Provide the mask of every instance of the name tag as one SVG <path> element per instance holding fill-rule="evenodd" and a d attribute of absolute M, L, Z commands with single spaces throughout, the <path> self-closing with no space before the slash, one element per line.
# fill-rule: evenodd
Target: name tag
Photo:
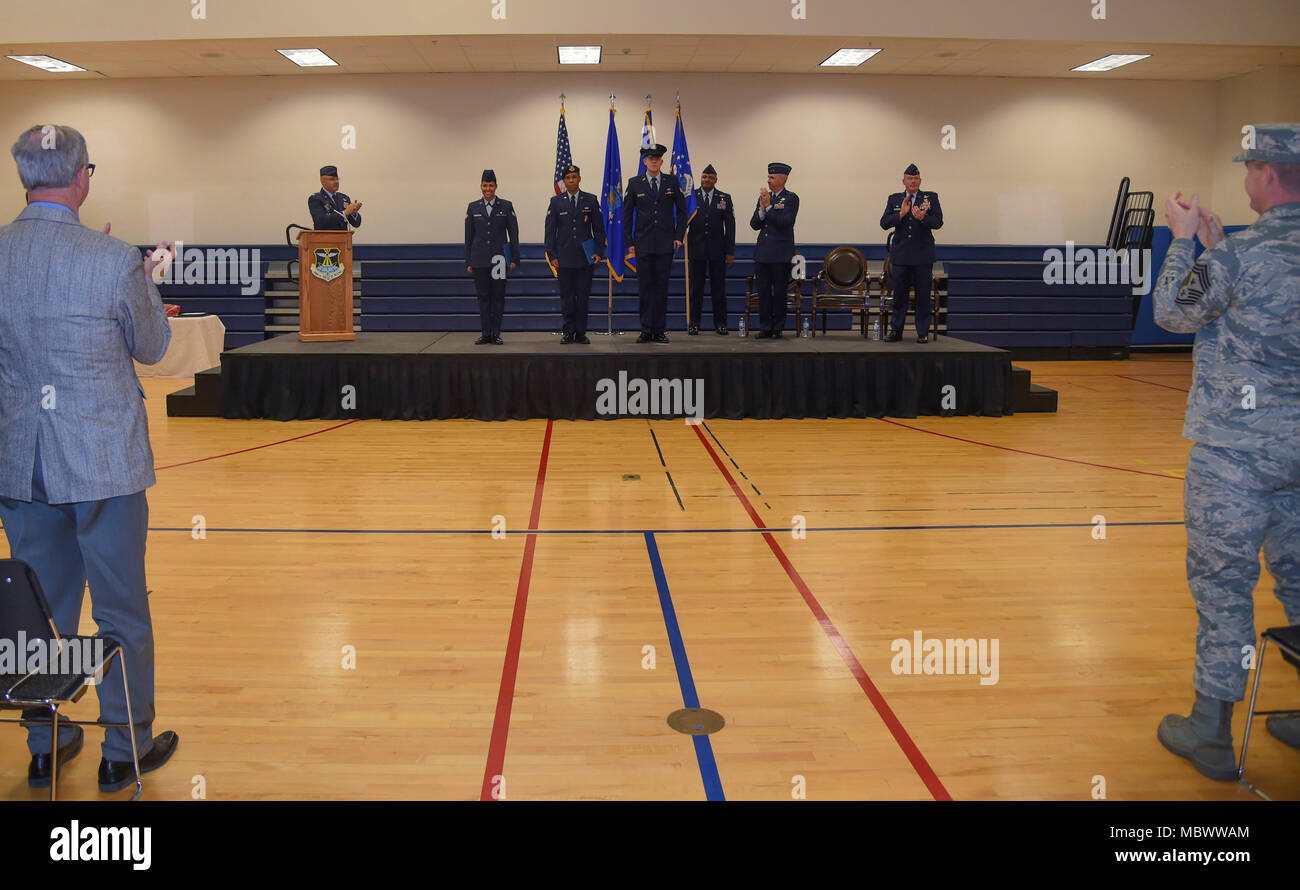
<path fill-rule="evenodd" d="M 569 211 L 561 211 L 560 210 L 559 215 L 568 215 Z"/>

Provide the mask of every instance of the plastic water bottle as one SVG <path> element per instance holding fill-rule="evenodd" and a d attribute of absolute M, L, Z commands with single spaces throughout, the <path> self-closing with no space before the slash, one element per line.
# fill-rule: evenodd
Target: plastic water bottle
<path fill-rule="evenodd" d="M 747 336 L 747 331 L 746 322 L 744 316 L 742 315 L 739 320 L 738 331 L 738 335 L 743 338 Z"/>
<path fill-rule="evenodd" d="M 800 334 L 801 338 L 810 338 L 810 328 L 808 319 L 804 318 L 802 322 L 802 328 Z"/>
<path fill-rule="evenodd" d="M 871 340 L 881 340 L 881 328 L 879 319 L 878 318 L 874 321 L 872 329 Z"/>

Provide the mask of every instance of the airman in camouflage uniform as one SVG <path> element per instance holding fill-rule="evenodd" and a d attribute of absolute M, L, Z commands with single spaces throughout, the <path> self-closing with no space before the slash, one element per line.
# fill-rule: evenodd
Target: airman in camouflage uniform
<path fill-rule="evenodd" d="M 1300 624 L 1300 123 L 1254 125 L 1255 146 L 1233 159 L 1246 162 L 1245 189 L 1259 218 L 1251 227 L 1226 239 L 1217 216 L 1176 194 L 1166 204 L 1173 240 L 1154 288 L 1155 318 L 1162 327 L 1173 332 L 1195 332 L 1193 385 L 1188 400 L 1183 435 L 1196 443 L 1190 452 L 1184 490 L 1188 580 L 1199 614 L 1194 677 L 1196 700 L 1190 716 L 1169 715 L 1159 724 L 1159 741 L 1212 779 L 1231 780 L 1238 778 L 1230 727 L 1233 703 L 1243 699 L 1256 643 L 1252 594 L 1258 580 L 1260 548 L 1290 624 Z M 1269 717 L 1268 731 L 1286 743 L 1300 748 L 1300 718 Z M 1194 262 L 1193 237 L 1198 234 L 1207 248 Z"/>

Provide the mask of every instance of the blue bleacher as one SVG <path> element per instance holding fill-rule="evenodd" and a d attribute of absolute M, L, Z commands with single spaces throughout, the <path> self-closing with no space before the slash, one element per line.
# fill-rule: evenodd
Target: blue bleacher
<path fill-rule="evenodd" d="M 947 277 L 946 331 L 963 339 L 1004 348 L 1102 348 L 1127 350 L 1131 339 L 1132 291 L 1125 285 L 1045 284 L 1042 257 L 1050 245 L 940 245 L 937 251 Z M 362 244 L 354 246 L 360 329 L 364 331 L 476 331 L 479 327 L 473 282 L 465 271 L 462 244 L 437 244 Z M 179 304 L 184 312 L 208 312 L 220 315 L 227 329 L 225 346 L 228 350 L 273 336 L 272 325 L 296 324 L 296 315 L 267 312 L 278 303 L 293 305 L 297 286 L 286 278 L 286 261 L 296 258 L 296 249 L 282 244 L 234 246 L 261 250 L 262 274 L 256 294 L 241 296 L 239 285 L 164 284 L 159 288 L 164 302 Z M 541 244 L 523 244 L 523 257 L 507 288 L 505 330 L 554 331 L 561 325 L 557 282 L 544 262 Z M 639 330 L 636 276 L 629 270 L 622 282 L 613 282 L 615 329 Z M 727 275 L 732 329 L 742 311 L 746 277 L 752 273 L 753 245 L 737 245 L 735 263 Z M 670 280 L 668 322 L 671 331 L 686 328 L 683 265 L 679 253 Z M 589 330 L 606 329 L 608 281 L 600 268 L 591 287 Z M 810 279 L 816 276 L 825 255 L 835 244 L 800 245 Z M 860 246 L 877 276 L 885 254 L 883 242 Z M 847 312 L 834 312 L 829 319 L 831 329 L 848 330 L 853 322 Z M 711 299 L 705 296 L 703 325 L 711 325 Z M 206 250 L 208 245 L 189 245 L 184 247 Z"/>

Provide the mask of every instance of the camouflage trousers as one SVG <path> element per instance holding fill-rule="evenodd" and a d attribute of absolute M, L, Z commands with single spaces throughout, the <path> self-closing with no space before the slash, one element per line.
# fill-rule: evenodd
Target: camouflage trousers
<path fill-rule="evenodd" d="M 1259 554 L 1262 546 L 1266 565 L 1274 580 L 1274 592 L 1283 605 L 1289 625 L 1300 624 L 1300 448 L 1281 444 L 1273 453 L 1245 452 L 1197 444 L 1191 449 L 1185 480 L 1184 499 L 1187 540 L 1187 576 L 1199 615 L 1194 682 L 1197 691 L 1223 701 L 1242 701 L 1253 659 L 1247 655 L 1257 646 L 1252 595 L 1260 575 Z"/>

